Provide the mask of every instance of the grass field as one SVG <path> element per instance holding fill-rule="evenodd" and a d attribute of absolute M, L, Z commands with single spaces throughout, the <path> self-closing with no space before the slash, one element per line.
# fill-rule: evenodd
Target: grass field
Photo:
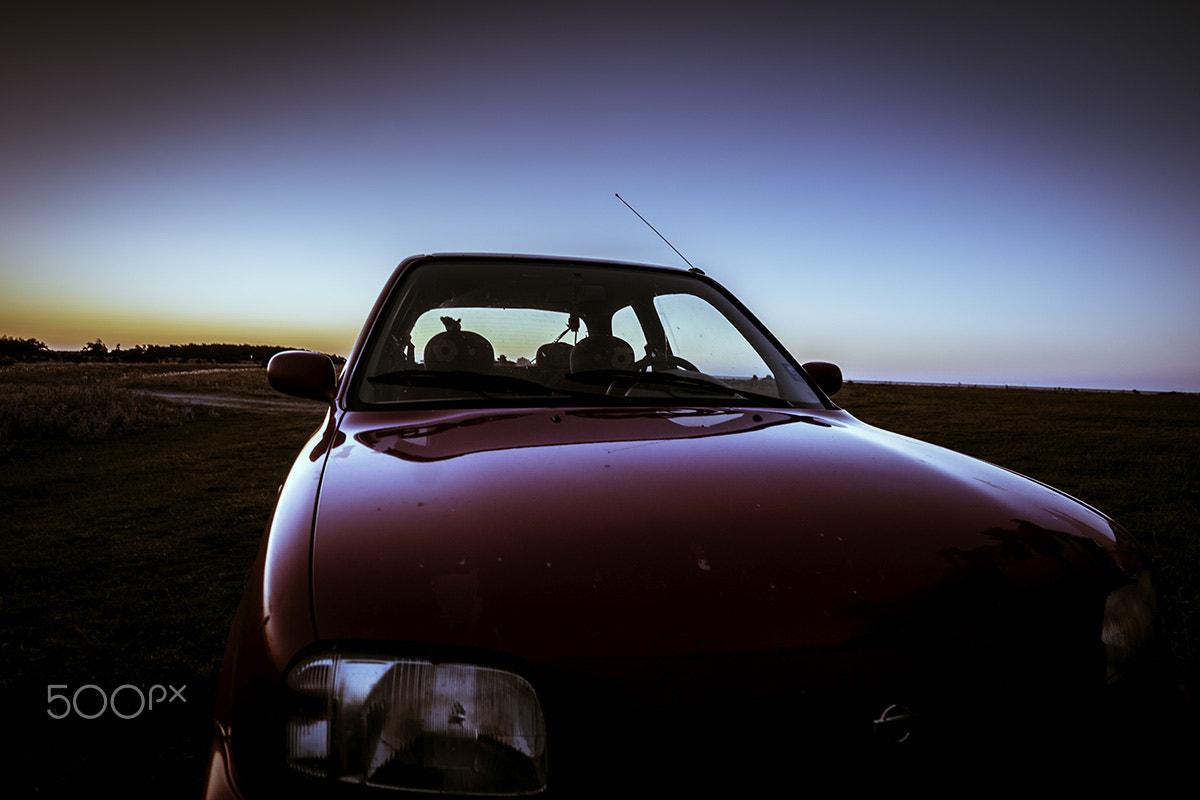
<path fill-rule="evenodd" d="M 144 796 L 196 796 L 205 764 L 215 683 L 227 631 L 277 490 L 298 450 L 323 416 L 318 403 L 283 412 L 195 408 L 152 402 L 133 412 L 124 406 L 130 389 L 269 397 L 261 369 L 211 367 L 188 370 L 175 365 L 95 365 L 0 366 L 0 451 L 0 514 L 5 524 L 0 559 L 0 682 L 10 723 L 23 733 L 12 758 L 19 796 L 69 794 L 116 779 Z M 1145 542 L 1157 559 L 1159 588 L 1166 629 L 1181 681 L 1197 687 L 1200 676 L 1200 396 L 850 384 L 835 399 L 866 422 L 958 449 L 1048 482 L 1106 511 Z M 179 697 L 127 720 L 106 712 L 95 720 L 51 718 L 49 694 L 70 694 L 90 684 L 107 693 L 127 684 L 148 693 L 154 685 L 183 688 Z M 96 421 L 84 430 L 60 423 L 78 413 L 79 403 L 91 406 Z M 13 422 L 22 407 L 50 403 L 18 424 Z M 125 415 L 133 424 L 104 423 Z M 96 689 L 80 696 L 98 703 Z"/>

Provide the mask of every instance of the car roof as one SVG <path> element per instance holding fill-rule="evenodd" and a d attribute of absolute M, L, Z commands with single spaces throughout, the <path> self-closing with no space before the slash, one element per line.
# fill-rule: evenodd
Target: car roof
<path fill-rule="evenodd" d="M 690 269 L 647 263 L 584 257 L 531 254 L 474 252 L 443 252 L 409 256 L 397 267 L 397 271 L 402 271 L 415 263 L 434 260 L 492 261 L 498 262 L 511 261 L 525 261 L 530 262 L 625 267 L 633 269 L 645 269 L 699 275 L 706 275 L 704 271 L 694 266 Z"/>

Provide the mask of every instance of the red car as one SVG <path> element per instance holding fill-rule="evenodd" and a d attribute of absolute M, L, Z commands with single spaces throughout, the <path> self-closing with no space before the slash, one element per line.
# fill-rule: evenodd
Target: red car
<path fill-rule="evenodd" d="M 739 302 L 702 272 L 590 260 L 492 255 L 412 257 L 398 267 L 376 303 L 339 381 L 328 357 L 310 352 L 281 352 L 269 364 L 268 379 L 280 391 L 329 403 L 327 419 L 300 453 L 282 490 L 232 630 L 222 674 L 207 787 L 208 797 L 463 795 L 630 793 L 724 786 L 743 792 L 794 786 L 836 759 L 934 764 L 948 751 L 998 752 L 1019 736 L 1023 746 L 1091 743 L 1112 696 L 1150 647 L 1155 597 L 1144 557 L 1122 528 L 1090 506 L 1013 472 L 861 423 L 829 400 L 842 384 L 839 368 L 819 361 L 801 366 Z"/>

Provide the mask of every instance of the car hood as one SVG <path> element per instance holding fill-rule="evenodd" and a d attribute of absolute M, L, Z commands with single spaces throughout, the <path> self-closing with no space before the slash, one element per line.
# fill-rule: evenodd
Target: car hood
<path fill-rule="evenodd" d="M 1106 587 L 1131 558 L 1122 533 L 1107 517 L 1053 489 L 993 465 L 869 426 L 840 411 L 669 409 L 534 410 L 346 414 L 327 459 L 314 524 L 312 583 L 316 631 L 323 640 L 370 640 L 487 648 L 538 663 L 601 657 L 844 650 L 883 635 L 932 637 L 977 626 L 986 612 L 1056 592 L 1075 597 L 1086 583 L 1098 620 Z"/>

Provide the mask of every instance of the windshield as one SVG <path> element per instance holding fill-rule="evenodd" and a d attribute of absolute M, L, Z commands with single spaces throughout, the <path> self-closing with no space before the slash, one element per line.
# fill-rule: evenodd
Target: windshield
<path fill-rule="evenodd" d="M 432 260 L 413 266 L 405 273 L 383 309 L 352 378 L 348 398 L 351 408 L 403 405 L 676 405 L 752 405 L 818 407 L 822 404 L 783 352 L 717 288 L 692 274 L 642 268 L 569 263 L 513 261 Z"/>

